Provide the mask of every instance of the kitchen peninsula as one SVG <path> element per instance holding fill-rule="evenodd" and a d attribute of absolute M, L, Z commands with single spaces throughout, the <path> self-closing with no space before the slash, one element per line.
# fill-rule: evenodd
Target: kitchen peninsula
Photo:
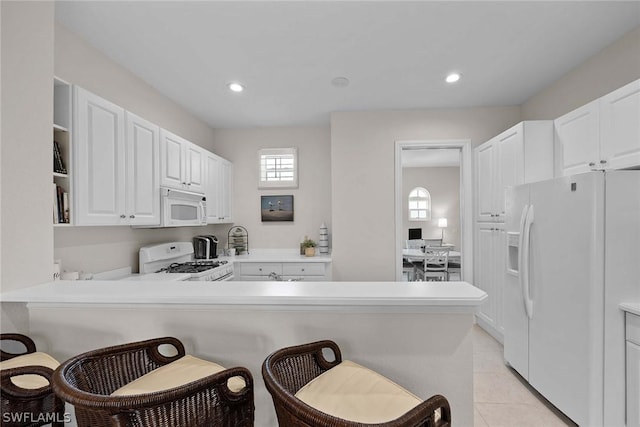
<path fill-rule="evenodd" d="M 486 293 L 464 282 L 273 282 L 140 282 L 118 281 L 58 281 L 4 293 L 1 297 L 3 311 L 35 339 L 39 347 L 61 360 L 91 349 L 159 336 L 174 336 L 183 341 L 188 353 L 218 362 L 224 366 L 244 366 L 251 370 L 255 384 L 256 426 L 276 426 L 272 403 L 261 378 L 261 364 L 268 354 L 282 347 L 324 339 L 335 340 L 349 358 L 382 373 L 423 398 L 440 393 L 449 399 L 456 425 L 473 425 L 472 327 L 475 310 L 486 298 Z"/>

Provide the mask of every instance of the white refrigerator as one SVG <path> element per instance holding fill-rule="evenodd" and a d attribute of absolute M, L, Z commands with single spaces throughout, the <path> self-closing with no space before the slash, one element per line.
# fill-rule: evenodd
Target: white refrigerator
<path fill-rule="evenodd" d="M 625 426 L 625 354 L 624 315 L 618 305 L 623 302 L 640 302 L 640 171 L 598 171 L 509 188 L 506 195 L 507 263 L 504 294 L 504 360 L 549 401 L 580 426 Z"/>

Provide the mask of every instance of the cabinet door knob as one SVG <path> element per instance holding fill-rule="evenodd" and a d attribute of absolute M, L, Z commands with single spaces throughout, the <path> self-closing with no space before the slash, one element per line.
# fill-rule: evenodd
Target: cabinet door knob
<path fill-rule="evenodd" d="M 124 218 L 122 219 L 126 218 L 126 215 L 122 214 L 121 216 L 120 214 L 120 218 Z"/>
<path fill-rule="evenodd" d="M 301 271 L 304 272 L 305 270 L 306 269 L 302 268 Z"/>
<path fill-rule="evenodd" d="M 130 215 L 129 218 L 133 218 L 131 219 L 135 218 L 135 215 Z"/>
<path fill-rule="evenodd" d="M 262 268 L 257 269 L 260 271 L 262 271 Z"/>
<path fill-rule="evenodd" d="M 595 165 L 595 163 L 594 162 L 590 162 L 589 165 L 590 167 L 594 167 Z"/>
<path fill-rule="evenodd" d="M 600 164 L 606 164 L 607 162 L 607 160 L 600 160 Z"/>
<path fill-rule="evenodd" d="M 182 185 L 186 185 L 187 183 L 186 182 L 182 182 Z"/>

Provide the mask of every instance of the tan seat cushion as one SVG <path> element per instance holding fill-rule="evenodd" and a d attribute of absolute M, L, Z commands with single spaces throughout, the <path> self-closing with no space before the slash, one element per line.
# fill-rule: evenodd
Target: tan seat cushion
<path fill-rule="evenodd" d="M 0 362 L 0 370 L 33 365 L 47 367 L 54 370 L 59 366 L 59 362 L 49 355 L 41 352 L 35 352 L 15 357 L 6 361 Z M 35 389 L 47 386 L 49 383 L 45 378 L 39 375 L 21 375 L 11 378 L 12 383 L 19 387 L 26 389 Z"/>
<path fill-rule="evenodd" d="M 346 360 L 335 367 L 325 372 L 311 381 L 298 391 L 295 396 L 310 406 L 330 415 L 346 420 L 364 423 L 381 423 L 393 420 L 401 416 L 422 402 L 422 400 L 385 377 L 369 369 L 350 361 Z"/>
<path fill-rule="evenodd" d="M 111 396 L 123 396 L 152 393 L 173 388 L 184 385 L 205 377 L 222 371 L 227 369 L 218 364 L 200 359 L 190 355 L 187 355 L 175 361 L 154 370 L 129 383 L 113 392 Z M 241 390 L 245 387 L 245 382 L 243 378 L 239 377 L 232 377 L 228 382 L 228 386 L 231 391 L 237 392 Z"/>

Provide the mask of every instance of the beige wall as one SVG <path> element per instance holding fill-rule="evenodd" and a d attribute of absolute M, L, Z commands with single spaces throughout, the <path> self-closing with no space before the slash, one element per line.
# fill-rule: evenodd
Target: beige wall
<path fill-rule="evenodd" d="M 1 14 L 1 48 L 2 52 L 1 75 L 2 94 L 1 163 L 0 173 L 2 185 L 0 189 L 2 207 L 1 228 L 1 271 L 0 284 L 3 291 L 48 281 L 52 278 L 53 237 L 51 205 L 52 158 L 53 84 L 52 80 L 53 68 L 54 4 L 50 2 L 4 2 L 0 2 Z"/>
<path fill-rule="evenodd" d="M 404 111 L 348 112 L 332 113 L 331 118 L 332 215 L 333 233 L 333 280 L 356 280 L 395 281 L 395 214 L 394 197 L 395 191 L 394 164 L 395 142 L 413 140 L 471 140 L 474 146 L 482 143 L 518 122 L 520 118 L 520 108 L 516 106 L 441 110 Z"/>
<path fill-rule="evenodd" d="M 403 201 L 403 239 L 408 239 L 408 228 L 422 228 L 422 238 L 441 238 L 443 230 L 437 226 L 439 218 L 447 218 L 448 224 L 444 231 L 444 242 L 454 244 L 456 249 L 460 249 L 460 167 L 408 167 L 403 169 L 402 181 L 403 187 L 402 195 Z M 432 209 L 432 218 L 428 221 L 408 221 L 408 196 L 410 191 L 417 187 L 425 187 L 431 195 Z"/>
<path fill-rule="evenodd" d="M 168 98 L 162 95 L 145 82 L 98 51 L 63 26 L 55 24 L 55 75 L 71 83 L 76 84 L 105 98 L 140 116 L 145 118 L 211 151 L 214 137 L 213 129 Z M 133 229 L 129 227 L 84 227 L 56 228 L 54 235 L 54 258 L 62 260 L 62 269 L 69 271 L 99 272 L 129 266 L 138 271 L 138 251 L 141 246 L 177 240 L 189 241 L 196 234 L 214 234 L 225 239 L 229 226 L 217 225 L 204 227 L 189 227 L 169 229 Z"/>
<path fill-rule="evenodd" d="M 522 120 L 554 119 L 610 92 L 630 82 L 640 78 L 640 28 L 636 28 L 574 69 L 558 80 L 525 102 L 522 106 Z"/>
<path fill-rule="evenodd" d="M 234 198 L 233 213 L 235 224 L 247 227 L 250 248 L 266 248 L 293 249 L 298 248 L 301 238 L 306 235 L 317 241 L 319 237 L 319 227 L 323 222 L 328 226 L 330 235 L 334 234 L 331 225 L 331 184 L 330 131 L 327 126 L 317 127 L 270 128 L 244 129 L 220 129 L 215 131 L 215 151 L 234 163 Z M 297 146 L 299 167 L 299 185 L 298 189 L 258 190 L 258 150 L 264 148 L 288 148 Z M 284 222 L 262 223 L 260 215 L 260 195 L 282 195 L 294 195 L 294 222 Z"/>
<path fill-rule="evenodd" d="M 78 85 L 142 117 L 207 149 L 211 150 L 213 138 L 213 129 L 204 122 L 198 119 L 182 107 L 157 91 L 143 80 L 113 61 L 62 25 L 55 23 L 55 75 L 70 83 Z"/>

